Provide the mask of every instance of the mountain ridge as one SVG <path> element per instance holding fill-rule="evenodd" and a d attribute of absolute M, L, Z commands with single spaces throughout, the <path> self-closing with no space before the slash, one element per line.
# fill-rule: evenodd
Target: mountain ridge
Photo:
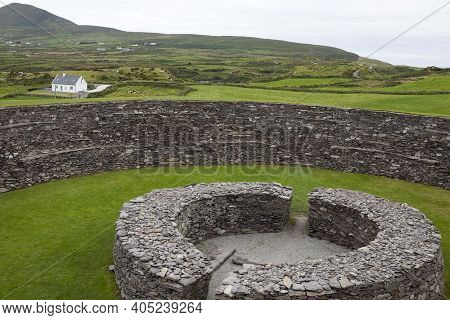
<path fill-rule="evenodd" d="M 184 34 L 169 34 L 138 32 L 129 32 L 107 27 L 79 25 L 69 20 L 62 18 L 42 9 L 29 5 L 13 3 L 0 8 L 0 39 L 20 41 L 36 39 L 40 41 L 50 41 L 57 36 L 75 41 L 97 41 L 107 43 L 113 43 L 119 41 L 125 41 L 158 42 L 159 46 L 166 47 L 196 49 L 214 49 L 252 51 L 268 51 L 272 53 L 281 53 L 292 56 L 333 59 L 349 61 L 356 61 L 359 57 L 358 55 L 341 49 L 328 46 L 298 43 L 280 40 L 233 36 L 215 36 Z"/>
<path fill-rule="evenodd" d="M 0 27 L 4 28 L 11 27 L 35 27 L 38 25 L 42 28 L 57 26 L 58 27 L 74 27 L 78 25 L 68 20 L 57 16 L 45 10 L 30 5 L 17 3 L 12 3 L 2 7 L 0 7 Z"/>

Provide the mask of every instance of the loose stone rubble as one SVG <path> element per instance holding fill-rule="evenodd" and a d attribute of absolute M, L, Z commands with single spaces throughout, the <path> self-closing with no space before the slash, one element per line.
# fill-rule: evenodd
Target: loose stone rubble
<path fill-rule="evenodd" d="M 115 269 L 117 282 L 123 299 L 205 299 L 208 293 L 208 285 L 214 267 L 209 259 L 193 245 L 203 240 L 223 234 L 281 231 L 288 220 L 292 193 L 291 189 L 276 184 L 258 183 L 219 183 L 210 185 L 201 184 L 181 188 L 157 190 L 126 203 L 123 207 L 116 225 L 116 243 L 114 251 Z"/>
<path fill-rule="evenodd" d="M 354 249 L 348 253 L 332 256 L 328 258 L 304 261 L 294 265 L 284 264 L 279 265 L 243 263 L 236 272 L 231 273 L 216 290 L 215 299 L 443 299 L 443 261 L 439 233 L 421 212 L 404 204 L 395 203 L 359 192 L 335 189 L 318 189 L 310 193 L 309 234 Z M 280 231 L 287 222 L 292 194 L 290 189 L 277 184 L 257 183 L 219 183 L 189 186 L 185 188 L 157 190 L 126 203 L 121 211 L 116 230 L 116 244 L 114 252 L 116 279 L 124 299 L 205 299 L 208 292 L 208 285 L 213 269 L 211 262 L 203 253 L 196 249 L 195 244 L 206 239 L 224 234 L 235 233 Z"/>

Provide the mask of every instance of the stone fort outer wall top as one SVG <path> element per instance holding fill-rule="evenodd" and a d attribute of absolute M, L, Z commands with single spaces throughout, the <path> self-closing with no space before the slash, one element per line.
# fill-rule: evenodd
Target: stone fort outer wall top
<path fill-rule="evenodd" d="M 51 180 L 114 170 L 149 166 L 242 164 L 259 163 L 263 164 L 302 165 L 378 175 L 424 183 L 449 189 L 450 119 L 437 117 L 420 116 L 352 109 L 291 105 L 254 103 L 149 101 L 145 102 L 107 102 L 103 103 L 6 108 L 0 109 L 0 193 Z"/>

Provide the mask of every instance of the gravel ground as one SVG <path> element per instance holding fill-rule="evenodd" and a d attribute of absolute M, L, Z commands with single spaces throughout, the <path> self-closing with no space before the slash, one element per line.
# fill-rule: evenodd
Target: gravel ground
<path fill-rule="evenodd" d="M 222 280 L 226 278 L 230 272 L 240 267 L 231 261 L 242 258 L 255 263 L 296 263 L 300 261 L 327 257 L 335 254 L 349 252 L 349 249 L 339 246 L 324 240 L 319 240 L 307 236 L 307 217 L 298 217 L 295 222 L 289 224 L 283 232 L 277 233 L 249 234 L 221 236 L 216 238 L 210 239 L 198 244 L 197 248 L 212 258 L 221 259 L 235 249 L 236 251 L 213 275 L 210 285 L 208 299 L 214 299 L 214 291 L 220 284 Z"/>

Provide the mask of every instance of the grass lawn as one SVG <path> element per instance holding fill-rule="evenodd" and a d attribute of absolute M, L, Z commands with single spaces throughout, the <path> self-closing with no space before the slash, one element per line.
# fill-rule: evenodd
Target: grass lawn
<path fill-rule="evenodd" d="M 7 299 L 116 299 L 117 293 L 113 275 L 106 270 L 112 262 L 112 251 L 114 236 L 114 223 L 123 202 L 156 188 L 180 186 L 201 182 L 234 181 L 275 181 L 294 188 L 293 215 L 307 212 L 307 193 L 319 186 L 360 190 L 413 206 L 425 213 L 434 223 L 441 233 L 446 266 L 446 287 L 448 295 L 450 286 L 450 191 L 438 188 L 380 177 L 316 169 L 308 170 L 300 167 L 222 166 L 214 167 L 147 169 L 120 171 L 51 182 L 0 195 L 0 232 L 2 236 L 0 240 L 0 298 Z"/>
<path fill-rule="evenodd" d="M 0 107 L 11 106 L 62 103 L 95 102 L 106 101 L 133 100 L 190 100 L 213 101 L 245 101 L 266 102 L 313 105 L 319 105 L 376 110 L 381 110 L 397 112 L 444 116 L 450 116 L 450 94 L 432 95 L 412 95 L 346 94 L 317 93 L 262 89 L 217 85 L 194 85 L 195 90 L 184 96 L 174 94 L 167 88 L 161 88 L 161 92 L 153 88 L 147 92 L 143 91 L 139 94 L 128 94 L 120 95 L 115 93 L 110 97 L 75 100 L 21 96 L 5 99 L 0 99 Z"/>
<path fill-rule="evenodd" d="M 246 88 L 226 86 L 211 86 L 199 85 L 193 87 L 197 89 L 189 94 L 183 99 L 221 101 L 244 101 L 267 102 L 331 106 L 361 108 L 359 109 L 382 110 L 409 113 L 450 116 L 450 94 L 421 96 L 422 95 L 390 95 L 368 94 L 341 94 L 319 93 L 300 92 Z"/>
<path fill-rule="evenodd" d="M 36 96 L 41 97 L 46 97 L 55 98 L 55 96 L 58 98 L 76 98 L 76 94 L 60 92 L 56 93 L 54 92 L 41 89 L 39 89 L 37 90 L 31 91 L 27 93 L 23 94 L 24 95 Z"/>
<path fill-rule="evenodd" d="M 0 107 L 11 106 L 34 105 L 44 104 L 67 103 L 72 103 L 88 101 L 84 100 L 73 100 L 65 98 L 57 98 L 43 97 L 31 96 L 23 94 L 24 95 L 18 95 L 12 98 L 0 99 Z"/>

